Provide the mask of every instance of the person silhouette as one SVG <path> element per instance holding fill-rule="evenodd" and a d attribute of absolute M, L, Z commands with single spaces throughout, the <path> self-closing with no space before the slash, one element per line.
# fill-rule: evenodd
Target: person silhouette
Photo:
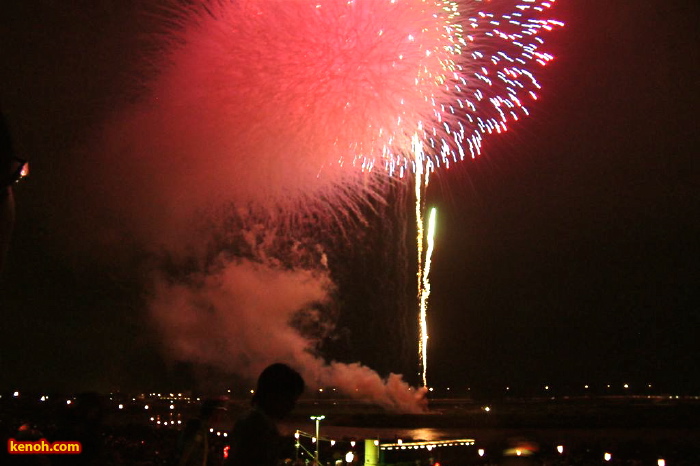
<path fill-rule="evenodd" d="M 12 187 L 16 181 L 26 174 L 27 166 L 26 161 L 20 159 L 15 156 L 8 126 L 2 113 L 0 111 L 0 271 L 2 270 L 3 264 L 8 247 L 14 223 L 15 211 L 14 196 Z"/>
<path fill-rule="evenodd" d="M 229 466 L 273 466 L 278 464 L 281 447 L 281 437 L 278 430 L 277 423 L 291 412 L 305 388 L 304 380 L 299 373 L 287 365 L 280 363 L 275 363 L 264 369 L 258 378 L 257 386 L 251 401 L 251 408 L 242 415 L 236 422 L 232 430 L 228 458 L 224 465 Z"/>

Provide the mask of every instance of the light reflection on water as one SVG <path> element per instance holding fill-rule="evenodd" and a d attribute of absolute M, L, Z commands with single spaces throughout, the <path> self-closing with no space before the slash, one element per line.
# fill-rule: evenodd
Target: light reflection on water
<path fill-rule="evenodd" d="M 401 439 L 405 441 L 412 440 L 424 440 L 428 441 L 437 440 L 459 438 L 468 438 L 474 435 L 463 429 L 448 429 L 426 428 L 406 429 L 408 428 L 387 428 L 332 426 L 320 424 L 320 437 L 328 437 L 339 440 L 344 438 L 361 440 L 364 439 L 373 439 L 390 440 Z M 309 424 L 299 425 L 283 424 L 280 429 L 283 435 L 292 435 L 296 429 L 311 433 L 315 433 L 315 424 Z"/>

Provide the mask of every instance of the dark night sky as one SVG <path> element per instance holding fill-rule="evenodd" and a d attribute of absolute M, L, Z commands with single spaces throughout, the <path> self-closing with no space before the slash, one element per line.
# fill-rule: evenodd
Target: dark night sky
<path fill-rule="evenodd" d="M 432 277 L 430 379 L 433 386 L 556 386 L 629 382 L 634 386 L 651 383 L 666 390 L 700 392 L 698 332 L 700 328 L 700 205 L 698 155 L 700 4 L 695 0 L 560 0 L 556 16 L 567 23 L 566 29 L 548 35 L 548 47 L 558 59 L 539 75 L 544 88 L 531 118 L 511 127 L 507 135 L 486 140 L 485 155 L 433 178 L 428 202 L 440 207 L 439 230 Z M 0 390 L 14 387 L 76 389 L 149 388 L 168 378 L 184 383 L 158 354 L 145 317 L 138 308 L 138 280 L 86 259 L 93 253 L 79 250 L 83 231 L 75 223 L 79 217 L 67 201 L 80 174 L 70 170 L 76 156 L 72 150 L 110 110 L 132 68 L 137 34 L 144 26 L 132 17 L 136 1 L 113 0 L 57 2 L 5 2 L 0 8 L 0 100 L 14 134 L 19 155 L 31 159 L 32 176 L 17 189 L 19 216 L 10 258 L 0 291 L 3 320 L 0 330 Z M 340 317 L 352 340 L 350 357 L 389 371 L 378 351 L 392 352 L 363 340 L 359 321 Z M 372 251 L 356 263 L 371 263 Z"/>

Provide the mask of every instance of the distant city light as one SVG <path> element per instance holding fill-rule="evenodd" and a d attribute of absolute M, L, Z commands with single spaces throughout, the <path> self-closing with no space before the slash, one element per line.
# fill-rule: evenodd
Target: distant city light
<path fill-rule="evenodd" d="M 348 463 L 350 463 L 354 461 L 354 455 L 352 451 L 348 451 L 345 456 L 345 461 Z"/>
<path fill-rule="evenodd" d="M 171 411 L 176 409 L 175 404 L 176 398 L 170 400 L 167 398 L 168 394 L 164 393 L 163 401 L 157 401 L 154 393 L 152 398 L 147 394 L 139 395 L 138 401 L 130 404 L 130 409 L 137 408 L 138 404 L 148 399 L 155 400 L 156 406 L 151 408 L 150 404 L 142 405 L 144 410 L 150 410 L 155 411 L 154 416 L 150 417 L 150 422 L 156 423 L 160 426 L 171 426 L 178 425 L 182 425 L 183 421 L 179 419 L 187 415 L 171 412 L 169 416 L 168 413 L 163 413 L 163 410 L 167 405 Z M 575 387 L 571 390 L 574 394 L 563 392 L 565 386 L 561 384 L 557 386 L 557 393 L 539 397 L 541 399 L 555 399 L 555 397 L 570 395 L 575 396 L 575 392 L 579 394 L 578 396 L 586 398 L 586 395 L 580 394 L 580 387 L 582 387 L 587 390 L 593 390 L 594 394 L 602 386 L 606 386 L 610 391 L 609 395 L 617 393 L 624 394 L 626 398 L 634 397 L 639 391 L 643 391 L 643 382 L 640 383 L 634 391 L 631 390 L 631 383 L 626 383 L 620 384 L 619 381 L 614 381 L 610 384 L 601 384 L 594 381 L 593 385 L 588 384 L 578 385 L 578 393 Z M 439 445 L 434 445 L 429 442 L 422 442 L 426 445 L 416 445 L 410 438 L 405 442 L 401 439 L 396 439 L 396 444 L 390 446 L 381 444 L 379 440 L 372 440 L 373 443 L 377 450 L 406 449 L 414 450 L 425 449 L 429 451 L 438 452 L 442 449 L 437 447 L 449 445 L 447 443 Z M 651 400 L 682 399 L 688 400 L 693 399 L 700 399 L 700 397 L 691 397 L 683 395 L 681 396 L 676 395 L 658 394 L 658 390 L 653 392 L 649 390 L 643 396 Z M 567 454 L 567 457 L 577 453 L 573 450 L 569 450 L 573 446 L 565 447 L 564 445 L 550 442 L 546 450 L 553 454 L 551 447 L 555 445 L 555 451 L 560 455 Z M 531 455 L 532 453 L 525 444 L 517 445 L 516 448 L 509 449 L 507 455 L 516 455 L 522 457 Z M 330 436 L 321 438 L 318 433 L 313 437 L 307 434 L 303 435 L 307 442 L 309 437 L 316 447 L 321 441 L 325 442 L 329 442 L 332 448 L 337 444 L 336 440 L 329 439 Z M 24 400 L 30 397 L 30 401 L 38 407 L 40 405 L 35 401 L 45 402 L 49 401 L 50 395 L 41 395 L 37 399 L 35 393 L 25 392 Z M 180 394 L 182 393 L 174 394 L 170 393 L 170 397 L 181 396 L 181 407 L 177 409 L 187 408 L 184 402 L 190 403 L 194 398 L 191 393 Z M 80 399 L 75 396 L 75 399 L 63 397 L 57 397 L 56 402 L 61 403 L 60 399 L 64 400 L 66 405 L 73 405 L 74 401 L 80 405 Z M 353 440 L 347 439 L 340 442 L 339 449 L 346 448 L 349 442 L 352 449 L 356 448 L 357 441 Z M 606 464 L 611 464 L 613 456 L 611 451 L 604 451 L 602 458 Z M 362 460 L 354 453 L 351 451 L 348 453 L 353 453 L 349 461 L 346 454 L 345 462 L 355 462 L 357 459 L 361 465 Z M 220 437 L 227 437 L 229 433 L 225 432 L 216 431 L 215 428 L 209 428 L 210 432 Z M 128 400 L 128 395 L 120 394 L 114 394 L 114 397 L 109 397 L 110 400 L 118 399 Z M 657 466 L 666 466 L 668 462 L 664 459 L 657 456 Z M 20 391 L 6 392 L 6 397 L 8 392 L 13 398 L 19 398 L 21 395 Z M 318 393 L 323 393 L 331 390 L 335 391 L 335 388 L 326 387 L 324 388 L 318 388 Z M 489 413 L 493 409 L 488 405 L 482 405 L 481 408 L 483 412 Z M 479 457 L 485 457 L 485 449 L 480 447 L 477 451 Z M 437 391 L 444 390 L 450 391 L 451 388 L 437 385 Z M 553 391 L 552 387 L 548 385 L 539 385 L 545 390 Z M 118 410 L 125 410 L 125 405 L 121 402 L 117 404 Z M 299 440 L 301 435 L 299 431 L 294 433 L 294 437 Z M 616 464 L 620 459 L 620 452 L 616 451 Z M 459 395 L 461 389 L 457 386 L 455 396 Z M 507 392 L 513 388 L 509 386 L 503 386 Z M 336 464 L 341 463 L 340 457 L 336 457 Z M 113 401 L 109 402 L 112 410 L 114 408 Z M 647 384 L 648 389 L 652 389 L 652 383 Z M 433 391 L 434 387 L 426 387 L 429 391 Z M 339 450 L 334 449 L 335 454 L 341 454 Z M 492 453 L 500 456 L 500 450 Z M 619 387 L 628 392 L 619 392 Z M 520 391 L 522 387 L 516 387 L 516 391 Z M 653 465 L 653 456 L 649 459 Z M 171 401 L 171 403 L 165 404 L 164 401 Z M 161 432 L 168 431 L 164 427 Z M 326 417 L 318 416 L 319 420 Z M 362 440 L 360 440 L 360 449 L 362 446 Z M 600 455 L 599 450 L 594 454 Z M 632 384 L 639 383 L 633 380 Z M 255 393 L 255 390 L 250 390 L 251 393 Z M 660 390 L 666 390 L 662 386 Z M 598 462 L 602 457 L 598 456 Z M 468 386 L 466 390 L 471 390 Z M 560 461 L 564 459 L 562 455 Z M 674 464 L 672 459 L 670 464 Z M 168 416 L 171 419 L 166 420 Z M 664 453 L 660 451 L 655 453 Z M 302 456 L 306 455 L 300 452 Z M 559 439 L 565 441 L 567 439 Z M 595 385 L 595 390 L 592 389 Z M 152 429 L 152 424 L 148 424 L 150 425 Z M 46 406 L 46 402 L 43 406 Z M 473 455 L 473 449 L 471 454 Z M 487 461 L 485 459 L 481 461 Z M 615 388 L 612 387 L 614 384 Z"/>

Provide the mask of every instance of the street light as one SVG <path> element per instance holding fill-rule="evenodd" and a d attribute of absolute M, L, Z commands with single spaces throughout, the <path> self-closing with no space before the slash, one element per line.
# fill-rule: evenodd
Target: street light
<path fill-rule="evenodd" d="M 299 430 L 297 430 L 294 435 L 295 439 L 295 448 L 296 452 L 295 459 L 298 460 L 299 458 L 300 439 L 300 435 Z"/>
<path fill-rule="evenodd" d="M 320 415 L 316 416 L 310 416 L 311 420 L 315 421 L 316 433 L 316 453 L 315 457 L 317 465 L 321 464 L 320 463 L 319 456 L 319 448 L 320 440 L 319 433 L 320 421 L 324 420 L 325 419 L 325 415 Z"/>

